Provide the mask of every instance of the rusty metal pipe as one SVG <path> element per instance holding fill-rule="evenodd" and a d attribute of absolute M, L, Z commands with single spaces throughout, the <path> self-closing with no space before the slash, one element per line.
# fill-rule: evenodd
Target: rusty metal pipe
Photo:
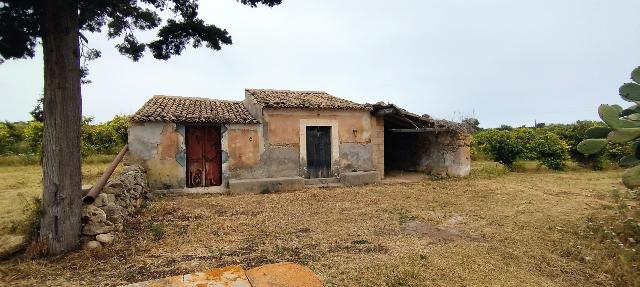
<path fill-rule="evenodd" d="M 96 183 L 82 199 L 85 204 L 89 204 L 93 203 L 106 184 L 108 180 L 118 165 L 121 161 L 128 150 L 128 144 L 126 144 L 118 154 L 113 161 L 107 168 L 101 177 Z"/>

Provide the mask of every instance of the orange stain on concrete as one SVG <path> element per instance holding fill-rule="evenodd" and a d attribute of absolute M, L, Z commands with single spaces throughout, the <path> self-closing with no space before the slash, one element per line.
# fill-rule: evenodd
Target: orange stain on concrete
<path fill-rule="evenodd" d="M 160 141 L 158 148 L 158 152 L 160 156 L 160 159 L 175 159 L 179 144 L 179 134 L 175 129 L 175 125 L 166 125 L 163 129 L 161 134 Z"/>
<path fill-rule="evenodd" d="M 243 129 L 238 130 L 228 130 L 228 148 L 230 168 L 239 168 L 252 167 L 256 165 L 260 156 L 259 134 L 257 130 Z"/>

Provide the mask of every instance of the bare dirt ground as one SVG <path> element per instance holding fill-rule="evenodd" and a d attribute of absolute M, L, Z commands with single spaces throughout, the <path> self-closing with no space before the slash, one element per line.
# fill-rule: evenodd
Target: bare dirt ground
<path fill-rule="evenodd" d="M 60 258 L 0 261 L 0 281 L 11 286 L 111 286 L 237 264 L 247 268 L 274 262 L 290 261 L 306 265 L 318 274 L 327 286 L 612 286 L 611 277 L 598 271 L 598 261 L 584 258 L 598 258 L 591 249 L 585 227 L 590 216 L 613 208 L 608 195 L 613 188 L 622 188 L 619 182 L 620 171 L 525 172 L 494 175 L 476 171 L 470 178 L 436 180 L 426 177 L 415 182 L 392 182 L 364 187 L 321 189 L 307 189 L 299 192 L 232 196 L 224 195 L 187 195 L 158 197 L 151 200 L 112 245 L 97 251 L 80 251 Z"/>

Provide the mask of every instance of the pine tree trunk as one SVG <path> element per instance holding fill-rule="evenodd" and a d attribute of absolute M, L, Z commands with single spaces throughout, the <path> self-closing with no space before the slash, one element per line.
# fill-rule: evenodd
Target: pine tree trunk
<path fill-rule="evenodd" d="M 81 112 L 79 36 L 78 19 L 78 1 L 60 0 L 44 0 L 44 15 L 42 24 L 43 34 L 42 39 L 44 58 L 44 77 L 45 81 L 44 110 L 43 159 L 43 213 L 40 226 L 41 238 L 46 241 L 49 255 L 59 255 L 78 248 L 81 229 L 81 173 L 80 140 Z"/>

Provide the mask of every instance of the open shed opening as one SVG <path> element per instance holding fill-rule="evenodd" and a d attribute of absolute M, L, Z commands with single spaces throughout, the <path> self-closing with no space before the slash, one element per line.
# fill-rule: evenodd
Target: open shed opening
<path fill-rule="evenodd" d="M 378 117 L 383 117 L 384 123 L 384 163 L 385 175 L 392 175 L 398 171 L 421 172 L 431 172 L 436 167 L 443 164 L 439 162 L 444 160 L 443 156 L 442 145 L 438 140 L 440 133 L 449 134 L 450 131 L 448 127 L 437 125 L 435 121 L 428 116 L 419 116 L 408 112 L 391 104 L 374 104 L 372 113 Z"/>
<path fill-rule="evenodd" d="M 398 132 L 395 130 L 404 129 L 411 129 L 412 127 L 399 121 L 393 117 L 389 116 L 385 116 L 384 125 L 384 130 L 385 134 L 384 139 L 384 152 L 385 174 L 393 173 L 393 171 L 417 171 L 420 159 L 427 149 L 423 146 L 429 144 L 420 140 L 424 137 L 419 133 L 415 132 Z"/>

